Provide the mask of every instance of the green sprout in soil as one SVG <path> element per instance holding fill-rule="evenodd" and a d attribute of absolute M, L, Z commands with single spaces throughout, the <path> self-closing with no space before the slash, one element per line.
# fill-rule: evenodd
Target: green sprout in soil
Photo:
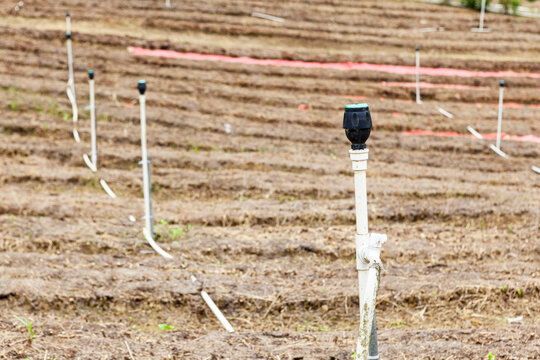
<path fill-rule="evenodd" d="M 164 331 L 175 329 L 173 328 L 175 327 L 167 324 L 158 324 L 158 328 Z"/>
<path fill-rule="evenodd" d="M 399 329 L 403 328 L 407 323 L 407 321 L 405 320 L 401 321 L 392 323 L 392 327 L 393 326 Z"/>
<path fill-rule="evenodd" d="M 16 315 L 13 316 L 26 327 L 28 331 L 30 339 L 34 339 L 36 336 L 34 332 L 33 331 L 31 322 L 19 317 Z"/>
<path fill-rule="evenodd" d="M 491 353 L 490 352 L 487 356 L 489 360 L 494 360 L 496 358 L 495 355 L 494 355 Z"/>
<path fill-rule="evenodd" d="M 186 227 L 182 226 L 171 226 L 167 221 L 162 219 L 159 222 L 157 234 L 159 238 L 163 239 L 167 239 L 170 241 L 175 241 L 180 238 L 185 239 L 187 238 L 192 228 L 192 224 L 188 224 Z"/>
<path fill-rule="evenodd" d="M 11 102 L 10 105 L 9 104 L 11 110 L 14 111 L 17 109 L 17 104 L 16 100 L 15 100 Z"/>

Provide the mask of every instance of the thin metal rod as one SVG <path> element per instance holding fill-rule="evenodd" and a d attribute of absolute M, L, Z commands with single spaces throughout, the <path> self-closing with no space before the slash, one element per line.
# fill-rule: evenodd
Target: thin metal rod
<path fill-rule="evenodd" d="M 502 121 L 503 107 L 503 95 L 504 87 L 500 85 L 499 102 L 498 120 L 497 131 L 497 135 L 496 146 L 499 150 L 500 149 L 501 141 Z"/>
<path fill-rule="evenodd" d="M 89 79 L 90 95 L 90 103 L 91 125 L 91 159 L 96 169 L 98 168 L 97 163 L 97 146 L 96 123 L 95 108 L 94 85 L 94 79 Z"/>

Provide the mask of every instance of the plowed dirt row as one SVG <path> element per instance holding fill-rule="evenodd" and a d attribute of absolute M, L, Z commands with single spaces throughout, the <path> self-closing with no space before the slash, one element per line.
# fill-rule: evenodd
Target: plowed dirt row
<path fill-rule="evenodd" d="M 540 352 L 540 272 L 540 179 L 529 167 L 539 161 L 539 144 L 503 141 L 503 150 L 512 156 L 510 161 L 495 156 L 483 140 L 407 136 L 401 131 L 419 129 L 465 133 L 467 124 L 486 134 L 496 130 L 497 79 L 422 77 L 428 83 L 476 86 L 488 89 L 424 89 L 422 106 L 407 101 L 414 100 L 414 88 L 390 87 L 382 82 L 412 82 L 410 76 L 361 71 L 299 69 L 131 56 L 127 46 L 238 56 L 328 62 L 359 61 L 413 66 L 415 45 L 422 45 L 422 66 L 491 71 L 539 72 L 539 31 L 535 20 L 488 14 L 491 34 L 471 34 L 468 29 L 477 24 L 477 12 L 405 1 L 258 1 L 172 1 L 173 9 L 165 9 L 162 1 L 38 1 L 28 1 L 16 16 L 10 4 L 0 4 L 0 288 L 0 358 L 63 359 L 129 359 L 128 346 L 135 358 L 176 359 L 349 359 L 353 353 L 358 310 L 357 283 L 354 261 L 354 199 L 348 147 L 341 125 L 342 108 L 355 96 L 369 103 L 375 125 L 369 145 L 368 194 L 370 229 L 390 237 L 382 252 L 385 266 L 377 306 L 381 359 L 481 359 L 492 353 L 499 359 L 535 359 Z M 134 84 L 142 77 L 148 81 L 148 143 L 151 159 L 155 225 L 158 243 L 176 258 L 169 262 L 153 252 L 142 237 L 143 217 L 138 96 Z M 526 106 L 504 108 L 504 132 L 540 135 L 538 80 L 519 78 L 507 80 L 506 101 Z M 66 97 L 67 66 L 64 39 L 64 11 L 72 13 L 80 144 L 73 142 L 70 104 Z M 99 171 L 92 174 L 81 158 L 89 149 L 87 69 L 96 69 Z M 208 292 L 238 332 L 227 335 L 199 296 L 202 289 Z M 282 25 L 251 17 L 253 10 L 287 18 Z M 31 341 L 13 314 L 31 320 L 37 337 Z M 104 178 L 119 198 L 111 199 L 98 184 Z M 419 28 L 445 25 L 445 32 L 420 33 Z M 454 114 L 454 120 L 441 116 L 438 105 Z M 157 324 L 172 324 L 173 330 L 161 331 Z"/>

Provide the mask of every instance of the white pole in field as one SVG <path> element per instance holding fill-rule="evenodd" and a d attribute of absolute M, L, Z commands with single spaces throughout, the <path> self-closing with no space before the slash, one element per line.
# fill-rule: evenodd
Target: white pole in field
<path fill-rule="evenodd" d="M 380 255 L 382 245 L 386 240 L 386 235 L 376 234 L 369 234 L 368 226 L 367 189 L 366 178 L 367 164 L 369 151 L 365 143 L 370 134 L 372 126 L 370 111 L 367 104 L 346 105 L 343 123 L 347 138 L 353 143 L 349 152 L 354 174 L 355 201 L 356 211 L 356 265 L 358 273 L 359 291 L 360 321 L 355 359 L 366 360 L 379 358 L 378 353 L 375 310 L 376 298 L 379 286 L 379 277 L 382 266 Z"/>
<path fill-rule="evenodd" d="M 504 84 L 504 80 L 501 80 L 500 82 L 499 101 L 498 119 L 497 132 L 496 148 L 500 149 L 501 141 L 502 121 L 503 107 L 503 100 Z"/>
<path fill-rule="evenodd" d="M 69 76 L 68 83 L 71 88 L 73 96 L 76 99 L 74 80 L 73 62 L 72 45 L 71 25 L 70 18 L 70 13 L 66 11 L 66 33 L 67 43 L 66 41 L 68 60 L 68 72 Z"/>
<path fill-rule="evenodd" d="M 484 30 L 484 22 L 485 10 L 486 0 L 482 0 L 481 5 L 480 19 L 479 26 L 479 30 L 482 31 Z"/>
<path fill-rule="evenodd" d="M 170 0 L 166 0 L 165 2 L 165 6 L 168 8 L 172 7 L 171 6 Z"/>
<path fill-rule="evenodd" d="M 489 29 L 485 28 L 484 27 L 484 21 L 486 5 L 486 0 L 482 0 L 481 5 L 480 15 L 479 26 L 478 28 L 472 28 L 472 31 L 475 32 L 489 32 Z"/>
<path fill-rule="evenodd" d="M 91 125 L 91 159 L 94 166 L 97 170 L 97 146 L 96 123 L 95 107 L 94 78 L 94 73 L 93 69 L 88 71 L 89 79 L 90 105 Z"/>
<path fill-rule="evenodd" d="M 416 103 L 418 104 L 422 104 L 420 92 L 420 47 L 416 45 Z"/>
<path fill-rule="evenodd" d="M 151 206 L 150 178 L 149 159 L 147 150 L 146 131 L 145 93 L 146 89 L 146 82 L 142 80 L 138 82 L 140 110 L 141 136 L 142 161 L 143 181 L 144 206 L 145 210 L 145 227 L 153 239 L 154 234 L 153 229 L 153 219 Z"/>

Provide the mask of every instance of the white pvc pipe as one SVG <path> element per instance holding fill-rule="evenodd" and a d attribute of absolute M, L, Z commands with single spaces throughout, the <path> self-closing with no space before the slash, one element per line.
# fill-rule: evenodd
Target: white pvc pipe
<path fill-rule="evenodd" d="M 440 107 L 437 107 L 438 111 L 445 116 L 452 119 L 454 118 L 453 114 L 452 114 Z"/>
<path fill-rule="evenodd" d="M 498 155 L 504 158 L 508 159 L 510 157 L 505 153 L 499 148 L 492 144 L 490 144 L 490 148 Z"/>
<path fill-rule="evenodd" d="M 225 329 L 229 332 L 234 332 L 234 329 L 217 306 L 206 292 L 204 290 L 200 292 L 203 299 L 220 322 Z M 193 283 L 199 282 L 198 281 L 192 274 L 191 279 Z"/>
<path fill-rule="evenodd" d="M 496 146 L 499 150 L 500 149 L 501 141 L 502 121 L 503 107 L 503 99 L 504 83 L 502 80 L 501 83 L 499 95 L 499 107 L 498 116 L 497 135 Z"/>
<path fill-rule="evenodd" d="M 201 295 L 203 299 L 217 318 L 224 327 L 225 328 L 227 332 L 234 332 L 234 330 L 231 325 L 228 321 L 224 316 L 217 306 L 210 297 L 205 291 L 201 291 Z"/>
<path fill-rule="evenodd" d="M 474 136 L 479 139 L 483 139 L 483 136 L 473 128 L 471 126 L 467 126 L 467 130 Z"/>
<path fill-rule="evenodd" d="M 145 212 L 145 227 L 151 235 L 152 223 L 150 204 L 150 189 L 148 171 L 148 156 L 146 140 L 146 124 L 145 101 L 145 95 L 141 93 L 139 97 L 140 109 L 141 137 L 142 161 L 143 183 L 144 206 Z"/>
<path fill-rule="evenodd" d="M 481 32 L 484 31 L 484 22 L 485 10 L 486 0 L 482 0 L 481 4 L 480 21 L 479 25 L 479 29 Z"/>
<path fill-rule="evenodd" d="M 71 88 L 69 87 L 69 83 L 66 91 L 68 98 L 72 106 L 72 117 L 74 124 L 75 126 L 78 120 L 78 109 L 74 95 Z"/>
<path fill-rule="evenodd" d="M 106 180 L 100 179 L 100 184 L 106 193 L 112 198 L 117 198 L 117 196 L 116 195 L 105 181 Z"/>
<path fill-rule="evenodd" d="M 378 292 L 379 284 L 380 268 L 378 264 L 375 264 L 369 268 L 366 278 L 364 301 L 360 304 L 362 310 L 360 314 L 360 318 L 359 333 L 355 359 L 363 360 L 368 359 L 369 353 L 369 344 L 375 311 L 377 292 Z"/>
<path fill-rule="evenodd" d="M 534 164 L 531 168 L 533 171 L 539 174 L 540 174 L 540 167 L 534 166 Z"/>
<path fill-rule="evenodd" d="M 154 241 L 149 229 L 145 228 L 143 230 L 143 234 L 145 238 L 152 248 L 160 255 L 168 259 L 172 259 L 174 257 L 168 253 L 164 250 Z"/>
<path fill-rule="evenodd" d="M 171 6 L 170 0 L 166 0 L 165 2 L 165 6 L 168 8 L 172 7 Z"/>
<path fill-rule="evenodd" d="M 71 33 L 71 29 L 70 14 L 69 12 L 66 12 L 66 33 Z"/>
<path fill-rule="evenodd" d="M 89 168 L 92 172 L 96 172 L 97 170 L 97 169 L 92 162 L 86 153 L 84 154 L 83 155 L 83 159 L 85 163 Z"/>
<path fill-rule="evenodd" d="M 71 88 L 74 98 L 76 99 L 75 87 L 74 82 L 73 62 L 72 51 L 72 45 L 71 38 L 68 38 L 66 43 L 67 43 L 68 64 L 68 72 L 69 76 L 68 83 Z"/>
<path fill-rule="evenodd" d="M 89 78 L 90 102 L 91 128 L 91 159 L 94 166 L 97 170 L 98 165 L 97 164 L 97 142 L 96 127 L 95 106 L 94 87 L 93 70 L 90 80 Z"/>
<path fill-rule="evenodd" d="M 418 46 L 416 49 L 416 101 L 417 105 L 422 103 L 421 99 L 420 90 L 420 49 Z"/>
<path fill-rule="evenodd" d="M 80 143 L 80 137 L 76 128 L 73 129 L 73 134 L 74 138 L 77 143 Z"/>

